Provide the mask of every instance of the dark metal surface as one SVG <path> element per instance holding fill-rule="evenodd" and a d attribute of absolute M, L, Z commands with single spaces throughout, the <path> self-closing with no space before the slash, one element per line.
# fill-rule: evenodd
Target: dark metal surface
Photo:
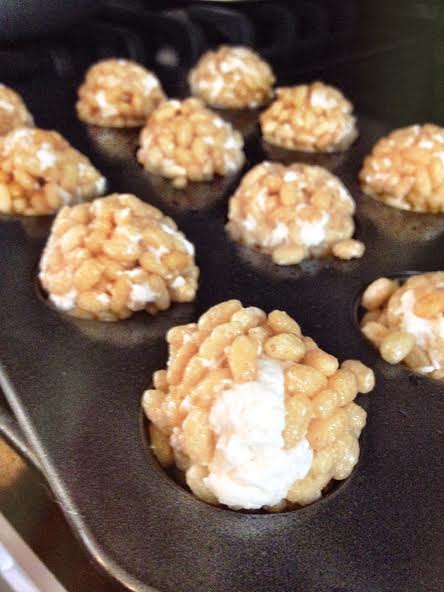
<path fill-rule="evenodd" d="M 78 25 L 80 21 L 95 11 L 100 7 L 101 1 L 90 2 L 86 0 L 28 0 L 24 2 L 16 0 L 2 0 L 1 5 L 0 32 L 0 42 L 11 42 L 31 37 L 44 36 L 51 32 Z"/>
<path fill-rule="evenodd" d="M 142 172 L 131 154 L 132 140 L 111 132 L 107 145 L 75 119 L 73 87 L 48 80 L 22 90 L 41 127 L 56 127 L 108 177 L 111 191 L 131 191 L 170 214 L 196 246 L 202 281 L 195 303 L 178 305 L 154 318 L 141 313 L 118 325 L 75 320 L 50 309 L 35 291 L 35 271 L 50 225 L 50 218 L 0 220 L 0 338 L 1 382 L 10 404 L 37 455 L 50 484 L 72 525 L 98 563 L 131 589 L 170 592 L 293 592 L 300 589 L 309 592 L 438 592 L 443 586 L 441 521 L 442 511 L 442 384 L 384 364 L 361 335 L 355 320 L 356 297 L 367 283 L 378 276 L 414 270 L 443 269 L 444 218 L 400 212 L 374 202 L 359 192 L 355 179 L 362 157 L 387 127 L 363 116 L 358 120 L 362 136 L 342 160 L 333 158 L 329 164 L 351 190 L 357 202 L 357 237 L 367 242 L 367 252 L 361 261 L 344 262 L 328 259 L 286 268 L 275 267 L 268 258 L 237 246 L 226 237 L 224 226 L 230 184 L 218 182 L 189 188 L 182 204 L 180 191 L 173 199 L 163 183 Z M 234 296 L 247 305 L 286 309 L 321 346 L 341 358 L 358 357 L 376 368 L 377 389 L 360 401 L 369 411 L 360 462 L 350 479 L 326 499 L 300 511 L 278 515 L 246 515 L 204 505 L 168 478 L 150 455 L 140 426 L 140 394 L 150 383 L 152 371 L 166 365 L 165 333 L 172 325 L 189 322 L 213 304 Z M 248 167 L 265 157 L 256 133 L 247 140 Z M 193 191 L 199 192 L 199 209 L 192 208 Z"/>

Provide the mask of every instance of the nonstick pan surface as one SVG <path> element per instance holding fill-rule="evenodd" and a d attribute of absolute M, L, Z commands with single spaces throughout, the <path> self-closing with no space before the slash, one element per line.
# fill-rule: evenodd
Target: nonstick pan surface
<path fill-rule="evenodd" d="M 357 298 L 365 286 L 378 276 L 444 269 L 444 217 L 406 213 L 382 205 L 361 194 L 355 180 L 362 158 L 389 126 L 360 114 L 360 140 L 341 158 L 332 157 L 322 160 L 349 187 L 357 203 L 357 237 L 366 243 L 367 251 L 361 260 L 345 262 L 329 258 L 280 269 L 264 256 L 232 243 L 224 231 L 228 199 L 239 178 L 190 187 L 185 194 L 170 189 L 166 183 L 141 171 L 134 157 L 135 133 L 89 129 L 75 119 L 73 88 L 48 80 L 40 87 L 22 89 L 39 126 L 58 129 L 76 147 L 86 153 L 109 180 L 109 191 L 132 192 L 174 217 L 179 226 L 195 244 L 201 275 L 199 292 L 194 303 L 175 306 L 156 317 L 141 313 L 126 321 L 114 324 L 75 320 L 48 307 L 36 284 L 36 268 L 53 219 L 49 218 L 0 219 L 0 342 L 1 384 L 11 406 L 73 528 L 102 567 L 132 590 L 175 592 L 436 592 L 443 589 L 442 486 L 443 384 L 384 363 L 360 333 L 357 321 Z M 288 311 L 322 347 L 340 358 L 358 358 L 376 369 L 377 389 L 358 401 L 368 410 L 368 422 L 363 434 L 361 458 L 350 478 L 324 499 L 302 510 L 274 515 L 237 513 L 203 504 L 164 474 L 149 451 L 140 412 L 140 394 L 149 386 L 152 372 L 166 364 L 165 332 L 174 325 L 194 321 L 207 307 L 229 298 L 239 298 L 244 304 Z M 268 157 L 255 130 L 247 140 L 247 168 Z"/>

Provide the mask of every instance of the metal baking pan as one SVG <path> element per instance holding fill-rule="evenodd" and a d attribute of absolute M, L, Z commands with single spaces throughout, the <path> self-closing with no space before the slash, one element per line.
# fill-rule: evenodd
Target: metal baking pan
<path fill-rule="evenodd" d="M 47 79 L 43 88 L 22 89 L 39 125 L 58 129 L 108 177 L 110 190 L 132 192 L 171 215 L 196 246 L 201 275 L 199 292 L 194 303 L 175 306 L 154 318 L 140 312 L 128 321 L 112 324 L 77 320 L 63 315 L 48 306 L 39 292 L 35 280 L 39 258 L 50 228 L 51 218 L 0 219 L 0 342 L 1 384 L 11 407 L 71 525 L 97 562 L 130 590 L 170 592 L 434 592 L 443 590 L 442 485 L 443 385 L 398 366 L 388 366 L 362 335 L 357 324 L 357 298 L 367 283 L 380 276 L 443 269 L 444 218 L 398 211 L 361 195 L 355 178 L 363 157 L 388 127 L 363 115 L 359 116 L 360 138 L 343 158 L 324 161 L 349 187 L 357 203 L 357 237 L 368 245 L 364 258 L 346 263 L 332 258 L 279 268 L 266 257 L 234 244 L 224 232 L 228 199 L 238 178 L 192 187 L 186 193 L 166 191 L 165 183 L 142 172 L 133 155 L 133 136 L 110 131 L 106 141 L 75 119 L 73 88 Z M 368 422 L 363 434 L 361 458 L 351 477 L 324 499 L 302 510 L 275 515 L 245 514 L 208 506 L 180 487 L 163 472 L 149 451 L 140 411 L 140 398 L 154 370 L 165 366 L 167 352 L 164 336 L 170 326 L 193 321 L 208 307 L 227 298 L 238 298 L 246 305 L 287 310 L 323 348 L 341 358 L 358 358 L 376 369 L 376 391 L 357 400 L 368 410 Z M 247 168 L 266 157 L 256 129 L 246 141 Z"/>

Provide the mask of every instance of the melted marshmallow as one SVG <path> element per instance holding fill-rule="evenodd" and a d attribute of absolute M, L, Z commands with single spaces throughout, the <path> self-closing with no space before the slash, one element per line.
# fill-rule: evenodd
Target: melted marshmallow
<path fill-rule="evenodd" d="M 77 295 L 77 291 L 73 288 L 68 292 L 62 295 L 50 294 L 49 297 L 50 300 L 58 310 L 64 311 L 66 312 L 74 308 Z"/>
<path fill-rule="evenodd" d="M 280 363 L 263 357 L 258 362 L 258 376 L 257 380 L 235 385 L 222 393 L 213 406 L 210 413 L 210 424 L 216 436 L 216 447 L 214 456 L 209 466 L 209 475 L 205 479 L 205 484 L 215 495 L 220 502 L 234 508 L 256 509 L 266 505 L 275 505 L 285 498 L 291 485 L 297 480 L 305 477 L 309 471 L 313 460 L 313 453 L 306 438 L 302 438 L 296 447 L 286 450 L 282 434 L 285 424 L 285 396 L 284 373 Z"/>
<path fill-rule="evenodd" d="M 128 309 L 134 311 L 142 310 L 149 302 L 154 302 L 156 298 L 156 294 L 151 288 L 149 284 L 132 284 L 128 304 Z"/>
<path fill-rule="evenodd" d="M 301 222 L 299 227 L 300 237 L 301 242 L 307 247 L 317 246 L 322 243 L 325 239 L 326 235 L 326 226 L 328 223 L 330 217 L 325 211 L 321 218 L 314 222 Z"/>
<path fill-rule="evenodd" d="M 276 226 L 271 232 L 268 236 L 266 240 L 264 241 L 264 245 L 268 247 L 273 247 L 278 245 L 282 243 L 287 239 L 289 231 L 288 227 L 285 223 L 281 222 L 276 225 Z"/>
<path fill-rule="evenodd" d="M 311 93 L 310 102 L 313 107 L 318 107 L 322 109 L 326 109 L 326 110 L 335 108 L 337 106 L 337 102 L 336 97 L 328 96 L 327 92 L 323 89 L 316 89 Z"/>
<path fill-rule="evenodd" d="M 46 144 L 43 144 L 36 153 L 40 165 L 42 169 L 46 169 L 52 166 L 57 160 L 56 156 L 51 147 Z"/>
<path fill-rule="evenodd" d="M 8 101 L 4 100 L 5 99 L 0 99 L 0 109 L 2 109 L 11 112 L 14 110 L 14 105 Z"/>
<path fill-rule="evenodd" d="M 413 334 L 416 338 L 417 345 L 426 351 L 430 358 L 432 363 L 431 367 L 422 368 L 422 372 L 430 372 L 441 367 L 440 360 L 442 356 L 441 349 L 440 340 L 444 340 L 444 318 L 441 316 L 435 319 L 425 319 L 414 314 L 415 298 L 414 290 L 408 290 L 401 296 L 400 305 L 397 312 L 401 317 L 401 326 L 402 330 Z"/>
<path fill-rule="evenodd" d="M 109 116 L 117 115 L 118 111 L 115 106 L 110 103 L 107 98 L 104 89 L 97 92 L 95 97 L 98 105 L 102 111 L 103 114 Z"/>

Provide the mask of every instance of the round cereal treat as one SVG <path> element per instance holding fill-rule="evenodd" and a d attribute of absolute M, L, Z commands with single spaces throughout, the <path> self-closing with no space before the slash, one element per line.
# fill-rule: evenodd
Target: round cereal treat
<path fill-rule="evenodd" d="M 277 163 L 263 162 L 252 169 L 244 176 L 237 190 L 230 200 L 228 217 L 227 230 L 234 239 L 248 246 L 257 247 L 263 252 L 271 255 L 274 262 L 280 265 L 295 264 L 311 256 L 317 257 L 332 253 L 336 256 L 345 259 L 362 256 L 364 252 L 364 245 L 358 241 L 351 239 L 354 231 L 353 214 L 356 206 L 348 191 L 339 179 L 321 167 L 298 163 L 286 166 Z"/>
<path fill-rule="evenodd" d="M 403 362 L 409 367 L 417 372 L 441 379 L 444 378 L 444 272 L 439 271 L 412 276 L 401 286 L 399 281 L 386 278 L 380 278 L 371 283 L 363 293 L 361 304 L 367 311 L 361 322 L 362 331 L 379 350 L 384 360 L 392 364 Z"/>
<path fill-rule="evenodd" d="M 58 132 L 29 128 L 18 128 L 0 139 L 0 214 L 37 215 L 47 215 L 55 212 L 63 205 L 75 203 L 101 195 L 106 187 L 106 180 L 93 166 L 88 158 L 75 149 Z"/>
<path fill-rule="evenodd" d="M 276 310 L 268 314 L 255 307 L 243 307 L 239 301 L 231 300 L 212 307 L 194 323 L 172 328 L 167 335 L 169 354 L 167 368 L 153 373 L 153 388 L 143 393 L 142 406 L 148 419 L 152 449 L 163 466 L 175 464 L 185 475 L 187 484 L 197 497 L 211 504 L 223 504 L 234 509 L 261 509 L 279 511 L 306 505 L 318 499 L 332 480 L 343 480 L 349 476 L 359 457 L 359 435 L 366 422 L 366 412 L 353 402 L 358 392 L 369 392 L 374 386 L 374 372 L 355 359 L 340 367 L 337 359 L 319 348 L 313 340 L 303 336 L 297 322 L 284 312 Z"/>
<path fill-rule="evenodd" d="M 275 78 L 270 66 L 254 51 L 246 47 L 239 47 L 221 46 L 215 51 L 208 51 L 200 59 L 189 75 L 189 83 L 192 94 L 200 98 L 209 105 L 218 108 L 239 109 L 248 108 L 253 109 L 266 103 L 273 97 L 273 86 Z"/>
<path fill-rule="evenodd" d="M 339 90 L 320 82 L 315 82 L 311 84 L 278 88 L 276 92 L 277 98 L 272 104 L 260 117 L 260 121 L 263 138 L 267 142 L 287 149 L 313 153 L 313 152 L 328 153 L 345 151 L 354 141 L 357 137 L 358 133 L 352 105 Z"/>
<path fill-rule="evenodd" d="M 34 123 L 33 119 L 20 95 L 10 88 L 0 83 L 0 137 L 5 135 L 14 129 L 22 127 L 33 127 Z"/>
<path fill-rule="evenodd" d="M 415 125 L 393 131 L 386 137 L 379 140 L 373 148 L 371 154 L 365 158 L 359 177 L 363 191 L 372 197 L 389 205 L 397 208 L 419 212 L 444 213 L 444 128 L 429 124 L 424 125 Z"/>
<path fill-rule="evenodd" d="M 152 112 L 165 98 L 164 94 L 158 79 L 154 74 L 135 62 L 123 59 L 107 59 L 92 65 L 87 72 L 84 83 L 80 87 L 78 93 L 79 99 L 76 106 L 79 118 L 87 123 L 107 127 L 139 127 L 145 124 L 147 118 Z"/>
<path fill-rule="evenodd" d="M 194 262 L 194 247 L 177 228 L 174 220 L 163 215 L 161 211 L 130 194 L 113 194 L 89 203 L 63 208 L 56 217 L 40 263 L 39 279 L 51 303 L 60 310 L 74 316 L 105 321 L 113 321 L 131 316 L 133 312 L 143 310 L 153 314 L 170 307 L 171 302 L 187 302 L 193 300 L 195 296 L 199 271 Z"/>
<path fill-rule="evenodd" d="M 241 168 L 244 162 L 243 141 L 241 134 L 211 110 L 205 108 L 200 100 L 193 98 L 182 100 L 170 100 L 159 106 L 153 113 L 141 133 L 137 158 L 148 172 L 171 179 L 175 187 L 181 188 L 187 185 L 188 181 L 210 181 L 217 175 L 224 176 L 235 172 Z"/>

